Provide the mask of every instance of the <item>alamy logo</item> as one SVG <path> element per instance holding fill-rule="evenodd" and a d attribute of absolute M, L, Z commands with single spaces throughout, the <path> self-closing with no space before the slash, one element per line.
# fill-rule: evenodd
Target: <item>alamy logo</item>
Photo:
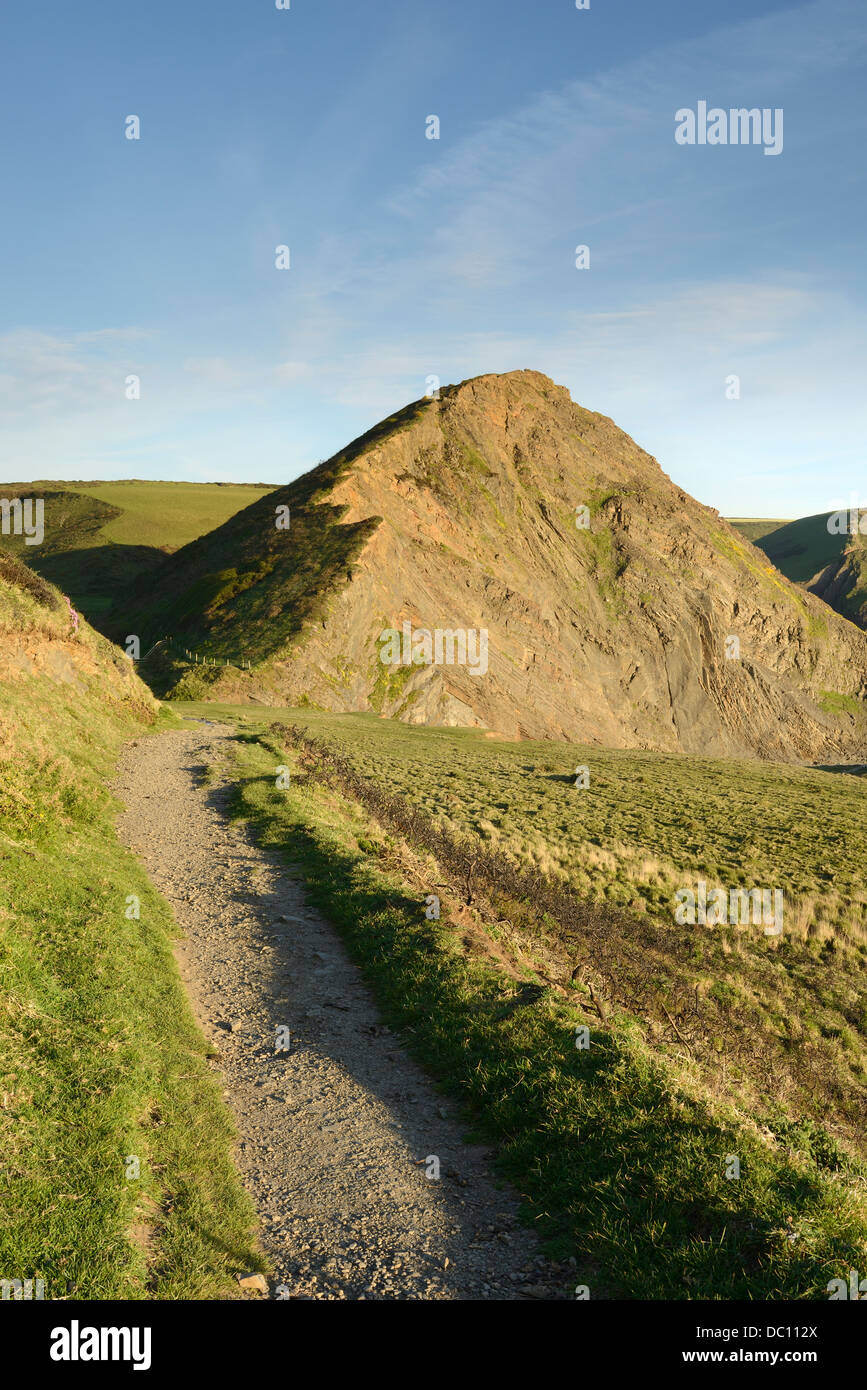
<path fill-rule="evenodd" d="M 132 1361 L 134 1370 L 148 1370 L 151 1364 L 151 1327 L 108 1327 L 80 1326 L 78 1319 L 72 1319 L 69 1327 L 56 1326 L 51 1332 L 50 1358 L 55 1361 Z"/>
<path fill-rule="evenodd" d="M 850 1268 L 848 1288 L 845 1279 L 837 1278 L 830 1280 L 826 1288 L 829 1294 L 829 1301 L 842 1300 L 850 1300 L 867 1301 L 867 1278 L 859 1279 L 859 1271 Z"/>
<path fill-rule="evenodd" d="M 413 630 L 410 622 L 404 622 L 402 632 L 395 629 L 383 629 L 378 639 L 381 644 L 379 659 L 385 665 L 463 665 L 468 667 L 470 676 L 484 675 L 488 668 L 488 633 L 486 629 L 435 629 L 432 634 L 428 629 Z"/>
<path fill-rule="evenodd" d="M 714 888 L 708 892 L 706 882 L 698 881 L 696 893 L 690 889 L 679 889 L 675 895 L 677 905 L 674 918 L 678 924 L 698 925 L 764 925 L 764 934 L 770 936 L 781 935 L 783 928 L 783 890 L 731 888 L 728 892 L 722 888 Z"/>
<path fill-rule="evenodd" d="M 847 534 L 855 535 L 859 534 L 863 535 L 867 534 L 867 510 L 854 505 L 830 513 L 827 519 L 827 529 L 829 533 L 838 535 Z"/>
<path fill-rule="evenodd" d="M 0 533 L 5 534 L 25 535 L 25 545 L 40 545 L 44 538 L 44 499 L 0 498 Z"/>
<path fill-rule="evenodd" d="M 783 108 L 732 108 L 728 110 L 714 107 L 709 110 L 706 100 L 697 102 L 697 111 L 683 107 L 675 113 L 675 141 L 682 145 L 754 145 L 763 144 L 765 155 L 777 155 L 783 151 Z"/>
<path fill-rule="evenodd" d="M 0 1279 L 0 1299 L 5 1300 L 24 1301 L 45 1300 L 45 1281 L 41 1279 Z"/>

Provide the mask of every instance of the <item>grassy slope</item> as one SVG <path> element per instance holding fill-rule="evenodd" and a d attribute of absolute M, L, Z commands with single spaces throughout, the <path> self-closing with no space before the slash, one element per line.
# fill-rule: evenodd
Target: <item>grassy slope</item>
<path fill-rule="evenodd" d="M 100 483 L 57 482 L 43 481 L 26 484 L 0 484 L 0 496 L 42 496 L 45 500 L 45 540 L 41 546 L 26 546 L 22 538 L 4 536 L 0 544 L 18 553 L 27 563 L 70 595 L 73 604 L 91 620 L 102 621 L 129 586 L 153 574 L 164 561 L 165 552 L 175 550 L 224 523 L 231 516 L 272 490 L 259 485 L 179 483 L 132 480 Z"/>
<path fill-rule="evenodd" d="M 729 517 L 725 519 L 741 534 L 754 545 L 761 539 L 769 535 L 776 530 L 788 524 L 786 520 L 776 519 Z"/>
<path fill-rule="evenodd" d="M 828 513 L 798 519 L 787 524 L 755 542 L 776 567 L 793 582 L 806 583 L 823 568 L 842 553 L 849 538 L 827 531 Z"/>
<path fill-rule="evenodd" d="M 546 742 L 501 743 L 471 730 L 412 726 L 367 715 L 341 715 L 306 709 L 291 712 L 291 719 L 339 745 L 367 775 L 380 777 L 455 830 L 478 832 L 490 843 L 551 874 L 562 875 L 579 891 L 610 903 L 670 915 L 675 890 L 703 878 L 710 884 L 782 887 L 786 894 L 786 932 L 809 938 L 817 950 L 831 937 L 850 935 L 855 948 L 864 949 L 867 896 L 860 867 L 867 848 L 867 789 L 859 778 L 790 764 L 716 759 Z M 275 710 L 238 706 L 235 713 L 251 721 L 290 717 Z M 576 766 L 588 766 L 591 786 L 584 792 L 574 787 Z M 189 705 L 195 711 L 230 710 L 231 706 Z"/>
<path fill-rule="evenodd" d="M 601 1024 L 576 995 L 574 1003 L 549 989 L 526 986 L 465 946 L 463 929 L 445 913 L 440 923 L 424 919 L 424 891 L 405 877 L 407 851 L 340 794 L 293 775 L 288 791 L 275 789 L 274 767 L 287 761 L 297 770 L 296 757 L 249 719 L 239 746 L 237 812 L 252 818 L 264 840 L 304 869 L 313 899 L 330 915 L 371 980 L 387 1018 L 445 1090 L 458 1097 L 476 1134 L 499 1147 L 501 1169 L 523 1193 L 526 1214 L 560 1257 L 575 1255 L 576 1283 L 589 1284 L 591 1295 L 649 1298 L 824 1297 L 829 1279 L 862 1262 L 867 1251 L 867 1190 L 863 1165 L 848 1157 L 819 1129 L 775 1120 L 777 1143 L 702 1082 L 689 1058 L 649 1046 L 641 1020 L 620 1013 Z M 592 1042 L 586 1051 L 575 1047 L 575 1024 L 588 1025 Z M 727 1155 L 741 1159 L 740 1181 L 725 1178 Z M 390 753 L 383 752 L 377 774 L 391 779 L 396 769 Z M 436 866 L 424 863 L 431 883 L 440 883 Z M 211 717 L 227 712 L 209 705 Z"/>
<path fill-rule="evenodd" d="M 231 1124 L 206 1059 L 208 1045 L 192 1019 L 171 951 L 174 926 L 168 906 L 152 889 L 138 861 L 119 844 L 114 829 L 115 803 L 105 787 L 120 742 L 144 730 L 148 717 L 144 705 L 105 697 L 94 684 L 86 693 L 32 676 L 0 687 L 0 1151 L 4 1157 L 0 1211 L 0 1278 L 43 1278 L 48 1296 L 84 1298 L 204 1298 L 225 1296 L 239 1268 L 261 1267 L 252 1247 L 253 1215 L 231 1162 Z M 69 629 L 65 609 L 57 616 L 9 584 L 0 584 L 0 632 L 8 623 L 38 639 Z M 82 627 L 79 640 L 93 652 L 104 654 L 109 645 Z M 140 920 L 126 919 L 128 894 L 140 898 Z M 126 1178 L 129 1155 L 140 1160 L 140 1178 Z"/>
<path fill-rule="evenodd" d="M 431 403 L 425 399 L 407 406 L 292 483 L 244 509 L 218 529 L 202 537 L 172 557 L 151 587 L 140 593 L 129 614 L 133 629 L 143 637 L 143 650 L 168 633 L 176 640 L 175 656 L 185 644 L 210 658 L 237 664 L 264 661 L 295 641 L 304 627 L 321 619 L 333 597 L 347 581 L 355 556 L 382 520 L 374 516 L 358 523 L 341 524 L 345 508 L 327 502 L 329 490 L 354 459 L 391 434 L 408 427 Z M 179 695 L 189 697 L 200 692 L 202 676 L 182 660 L 161 669 L 151 665 L 148 676 L 161 691 L 171 689 L 188 674 Z M 276 506 L 290 507 L 291 531 L 276 529 Z"/>
<path fill-rule="evenodd" d="M 106 542 L 128 545 L 149 545 L 173 551 L 219 526 L 238 511 L 272 491 L 272 487 L 259 485 L 123 480 L 89 484 L 69 483 L 63 485 L 70 490 L 104 502 L 121 512 L 102 527 L 101 535 Z"/>

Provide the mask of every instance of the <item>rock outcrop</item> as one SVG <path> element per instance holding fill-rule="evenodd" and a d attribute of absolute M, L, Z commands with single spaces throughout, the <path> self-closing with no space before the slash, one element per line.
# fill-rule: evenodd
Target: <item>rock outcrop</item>
<path fill-rule="evenodd" d="M 164 634 L 231 667 L 206 672 L 214 697 L 381 713 L 412 722 L 476 726 L 507 735 L 723 755 L 779 757 L 862 756 L 866 742 L 861 704 L 867 694 L 867 638 L 815 597 L 791 583 L 714 511 L 685 494 L 614 422 L 574 404 L 567 391 L 536 371 L 477 377 L 405 409 L 296 482 L 262 499 L 168 559 L 147 601 L 132 599 L 128 632 L 141 631 L 145 642 Z M 423 657 L 421 632 L 487 632 L 487 669 L 445 660 L 421 665 L 382 664 L 382 633 L 407 626 Z M 171 676 L 187 691 L 204 675 L 176 666 Z M 290 509 L 288 530 L 276 525 L 281 507 Z"/>

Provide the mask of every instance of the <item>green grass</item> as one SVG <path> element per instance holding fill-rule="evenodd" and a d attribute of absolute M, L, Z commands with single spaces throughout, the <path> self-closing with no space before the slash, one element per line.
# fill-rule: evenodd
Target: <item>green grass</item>
<path fill-rule="evenodd" d="M 788 520 L 774 519 L 727 517 L 726 519 L 741 535 L 754 544 L 771 533 L 788 524 Z"/>
<path fill-rule="evenodd" d="M 237 512 L 275 489 L 269 485 L 119 480 L 93 483 L 68 482 L 56 483 L 9 484 L 11 488 L 27 487 L 35 497 L 41 488 L 59 488 L 87 499 L 95 499 L 111 509 L 112 515 L 98 528 L 99 543 L 152 547 L 173 551 L 220 525 Z M 51 525 L 51 517 L 46 512 L 46 522 Z"/>
<path fill-rule="evenodd" d="M 497 1146 L 499 1169 L 522 1193 L 525 1214 L 558 1258 L 576 1257 L 575 1282 L 589 1284 L 592 1297 L 663 1298 L 825 1298 L 828 1279 L 864 1261 L 867 1243 L 865 1168 L 836 1144 L 820 1124 L 788 1120 L 769 1109 L 769 1140 L 752 1117 L 723 1102 L 684 1056 L 651 1046 L 642 1020 L 620 1011 L 603 1026 L 575 994 L 574 1004 L 525 971 L 523 982 L 467 948 L 463 923 L 425 920 L 419 877 L 405 881 L 407 846 L 396 842 L 341 793 L 306 779 L 279 736 L 268 735 L 261 723 L 276 711 L 248 712 L 238 744 L 236 813 L 251 818 L 262 841 L 302 867 L 311 897 L 334 921 L 371 982 L 386 1018 L 440 1085 L 458 1099 L 476 1138 Z M 387 731 L 379 742 L 378 778 L 401 772 L 396 743 Z M 466 750 L 471 740 L 451 732 L 423 730 L 422 737 L 444 733 L 452 760 Z M 275 789 L 274 766 L 287 761 L 296 769 L 286 792 Z M 440 870 L 422 857 L 416 861 L 431 885 L 440 881 Z M 725 1178 L 727 1155 L 740 1158 L 741 1179 Z M 575 1048 L 577 1024 L 590 1028 L 590 1048 Z M 334 717 L 307 716 L 319 731 Z M 207 706 L 208 717 L 225 717 L 227 707 Z M 428 775 L 418 795 L 434 786 Z"/>
<path fill-rule="evenodd" d="M 26 563 L 69 596 L 73 605 L 101 630 L 124 637 L 112 629 L 113 610 L 119 607 L 118 621 L 122 627 L 128 589 L 148 584 L 164 562 L 166 554 L 205 534 L 272 490 L 259 485 L 152 482 L 134 480 L 103 483 L 48 482 L 0 484 L 0 496 L 43 497 L 45 504 L 45 540 L 40 546 L 26 546 L 23 537 L 3 536 L 0 546 L 24 559 Z"/>
<path fill-rule="evenodd" d="M 862 944 L 867 896 L 861 866 L 867 853 L 867 797 L 860 779 L 817 769 L 755 760 L 718 759 L 546 742 L 504 743 L 470 730 L 418 727 L 371 716 L 203 705 L 189 708 L 232 712 L 248 720 L 286 718 L 336 743 L 366 775 L 382 778 L 457 832 L 471 830 L 518 859 L 566 880 L 582 893 L 618 906 L 634 906 L 670 917 L 675 890 L 703 877 L 710 884 L 779 886 L 785 890 L 792 931 L 801 910 L 800 934 L 822 945 L 830 931 Z M 590 768 L 590 786 L 583 792 L 574 786 L 576 765 Z"/>
<path fill-rule="evenodd" d="M 841 714 L 848 713 L 860 718 L 863 714 L 863 706 L 861 702 L 852 697 L 836 691 L 822 691 L 819 703 L 821 708 L 831 714 Z"/>
<path fill-rule="evenodd" d="M 618 582 L 625 567 L 626 560 L 615 542 L 609 529 L 605 528 L 600 530 L 580 529 L 576 531 L 579 542 L 591 558 L 593 581 L 610 617 L 615 621 L 624 614 L 626 608 L 623 596 Z M 613 491 L 609 494 L 592 494 L 588 503 L 592 516 L 596 515 L 603 504 L 617 494 Z"/>
<path fill-rule="evenodd" d="M 803 518 L 787 523 L 755 542 L 779 570 L 795 583 L 805 583 L 841 554 L 849 537 L 827 531 L 829 512 Z"/>
<path fill-rule="evenodd" d="M 208 1044 L 193 1020 L 171 949 L 177 931 L 167 903 L 152 889 L 140 863 L 119 843 L 113 825 L 118 805 L 107 788 L 117 749 L 130 735 L 148 736 L 146 705 L 112 685 L 109 644 L 82 628 L 82 674 L 92 660 L 97 668 L 77 688 L 32 675 L 0 686 L 0 1153 L 0 1279 L 44 1279 L 47 1299 L 206 1299 L 237 1295 L 234 1273 L 263 1267 L 254 1242 L 254 1214 L 232 1163 L 233 1132 L 218 1084 L 208 1065 Z M 67 631 L 65 608 L 59 616 L 9 585 L 0 584 L 0 631 L 27 631 L 30 647 Z M 126 916 L 132 895 L 140 900 L 139 918 Z M 139 1177 L 129 1177 L 131 1157 L 139 1159 Z"/>

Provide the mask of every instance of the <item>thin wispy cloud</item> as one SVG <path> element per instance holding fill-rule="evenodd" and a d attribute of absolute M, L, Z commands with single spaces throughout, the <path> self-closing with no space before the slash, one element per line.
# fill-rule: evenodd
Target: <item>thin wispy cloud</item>
<path fill-rule="evenodd" d="M 582 404 L 613 415 L 695 494 L 731 510 L 734 487 L 761 488 L 783 459 L 824 489 L 809 410 L 834 416 L 836 436 L 828 455 L 840 476 L 857 465 L 862 415 L 845 386 L 864 369 L 862 296 L 849 294 L 846 278 L 861 262 L 850 214 L 864 211 L 864 181 L 852 176 L 851 148 L 863 119 L 855 78 L 867 52 L 867 10 L 852 0 L 824 0 L 745 20 L 716 19 L 702 35 L 685 40 L 660 23 L 657 41 L 637 57 L 592 65 L 593 41 L 582 37 L 572 78 L 517 94 L 505 75 L 470 118 L 448 86 L 449 48 L 439 26 L 395 10 L 379 54 L 391 55 L 388 81 L 375 52 L 342 69 L 352 77 L 311 112 L 305 132 L 273 121 L 272 107 L 257 114 L 258 91 L 247 90 L 241 120 L 224 147 L 210 148 L 206 123 L 198 140 L 231 225 L 224 238 L 204 213 L 201 259 L 224 267 L 209 300 L 180 280 L 169 319 L 165 310 L 133 332 L 89 321 L 75 333 L 19 329 L 0 351 L 0 427 L 14 427 L 16 467 L 59 472 L 69 455 L 117 458 L 140 429 L 140 443 L 176 441 L 178 468 L 229 467 L 233 439 L 257 440 L 255 471 L 276 481 L 293 476 L 407 400 L 420 397 L 431 374 L 444 382 L 483 372 L 535 366 L 567 385 Z M 785 151 L 772 161 L 757 148 L 685 148 L 674 143 L 674 112 L 697 102 L 785 108 Z M 236 66 L 263 77 L 293 60 L 291 46 Z M 133 415 L 122 398 L 123 378 L 142 370 L 142 398 Z M 292 246 L 292 270 L 274 269 L 274 247 L 286 239 Z M 425 141 L 424 117 L 439 106 L 443 138 Z M 731 372 L 743 379 L 740 400 L 726 401 L 723 384 Z M 590 269 L 575 269 L 577 245 L 590 246 Z M 235 474 L 244 477 L 250 449 L 240 449 Z M 159 263 L 158 243 L 136 253 Z M 756 494 L 739 508 L 762 509 Z M 806 193 L 824 179 L 820 200 Z"/>

